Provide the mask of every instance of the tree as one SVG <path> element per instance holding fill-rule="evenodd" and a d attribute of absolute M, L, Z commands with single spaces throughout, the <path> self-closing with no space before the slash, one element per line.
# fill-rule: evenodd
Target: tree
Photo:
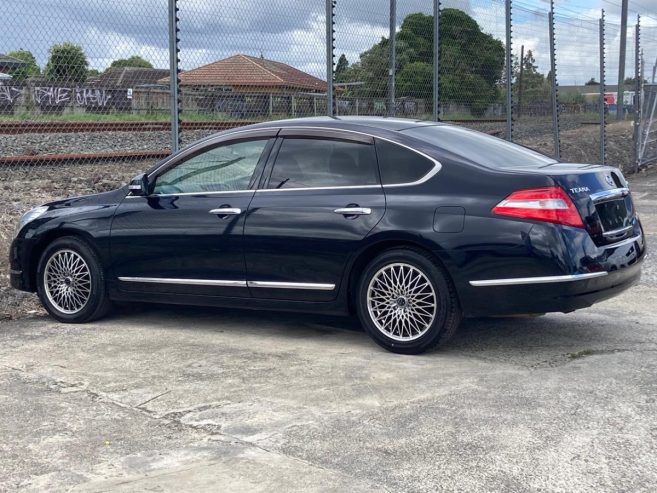
<path fill-rule="evenodd" d="M 600 84 L 593 76 L 590 80 L 585 83 L 586 86 L 599 86 Z"/>
<path fill-rule="evenodd" d="M 505 58 L 505 51 L 502 42 L 483 32 L 475 20 L 463 11 L 447 8 L 442 11 L 440 19 L 441 51 L 441 100 L 445 102 L 451 101 L 470 105 L 477 114 L 482 114 L 491 102 L 497 99 L 498 91 L 497 86 L 502 76 Z M 397 50 L 395 71 L 398 95 L 425 97 L 431 93 L 433 58 L 433 16 L 416 13 L 407 16 L 403 21 L 400 30 L 396 35 Z M 376 44 L 361 54 L 359 61 L 350 65 L 344 73 L 344 81 L 363 82 L 352 91 L 359 96 L 382 97 L 388 93 L 388 39 L 384 37 Z"/>
<path fill-rule="evenodd" d="M 343 80 L 349 67 L 349 63 L 345 55 L 346 54 L 341 54 L 336 65 L 335 72 L 335 78 L 336 82 L 347 82 Z"/>
<path fill-rule="evenodd" d="M 20 49 L 18 50 L 8 52 L 7 55 L 27 63 L 28 64 L 12 71 L 12 80 L 19 83 L 23 83 L 28 78 L 40 75 L 40 69 L 33 54 L 27 50 Z"/>
<path fill-rule="evenodd" d="M 57 82 L 70 83 L 78 83 L 86 80 L 88 67 L 88 61 L 82 47 L 68 42 L 61 44 L 53 45 L 49 51 L 49 58 L 44 73 L 45 77 L 49 80 Z"/>
<path fill-rule="evenodd" d="M 522 104 L 540 102 L 549 100 L 550 94 L 550 89 L 551 73 L 547 77 L 539 72 L 532 51 L 528 50 L 525 54 L 522 62 Z M 515 78 L 518 83 L 520 75 L 520 65 L 514 69 Z M 516 84 L 519 90 L 520 84 Z"/>
<path fill-rule="evenodd" d="M 148 61 L 137 55 L 135 55 L 128 58 L 115 60 L 111 63 L 108 69 L 123 68 L 127 67 L 148 68 L 153 68 L 153 65 Z"/>
<path fill-rule="evenodd" d="M 87 77 L 95 77 L 100 75 L 101 73 L 99 70 L 95 69 L 89 69 L 87 73 Z"/>

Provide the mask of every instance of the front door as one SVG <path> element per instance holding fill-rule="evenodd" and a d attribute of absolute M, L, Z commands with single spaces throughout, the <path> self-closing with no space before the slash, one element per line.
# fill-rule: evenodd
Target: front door
<path fill-rule="evenodd" d="M 245 213 L 254 194 L 254 182 L 271 144 L 270 138 L 263 137 L 247 140 L 232 141 L 206 146 L 157 172 L 149 181 L 154 182 L 149 196 L 128 196 L 119 207 L 112 224 L 111 245 L 113 272 L 121 291 L 133 291 L 228 296 L 250 296 L 246 285 L 243 243 L 243 232 Z"/>
<path fill-rule="evenodd" d="M 285 134 L 270 172 L 270 176 L 263 189 L 257 191 L 250 205 L 246 220 L 244 235 L 247 277 L 252 297 L 313 301 L 327 301 L 335 299 L 346 264 L 359 248 L 363 240 L 381 219 L 385 211 L 385 199 L 380 183 L 373 141 L 367 138 L 353 139 L 348 135 L 334 135 L 330 138 L 314 135 L 294 135 L 294 131 L 285 129 L 280 132 Z"/>

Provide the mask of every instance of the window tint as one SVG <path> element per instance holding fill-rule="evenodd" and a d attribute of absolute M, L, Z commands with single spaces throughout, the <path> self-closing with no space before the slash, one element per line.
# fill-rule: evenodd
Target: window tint
<path fill-rule="evenodd" d="M 294 138 L 286 138 L 282 144 L 274 165 L 268 187 L 275 189 L 317 187 L 356 186 L 378 184 L 378 176 L 374 146 L 344 141 Z"/>
<path fill-rule="evenodd" d="M 409 135 L 431 143 L 443 149 L 482 165 L 497 168 L 537 167 L 555 163 L 554 159 L 526 148 L 486 134 L 454 126 L 440 125 L 438 126 L 428 126 L 411 128 L 403 131 Z"/>
<path fill-rule="evenodd" d="M 435 165 L 432 161 L 409 149 L 384 140 L 375 139 L 378 159 L 382 182 L 384 185 L 389 184 L 393 184 L 410 183 L 419 180 L 432 170 Z"/>
<path fill-rule="evenodd" d="M 168 170 L 161 175 L 157 177 L 154 189 L 154 194 L 195 193 L 243 190 L 248 189 L 250 181 L 260 157 L 267 143 L 266 139 L 233 143 L 216 147 L 188 159 Z"/>

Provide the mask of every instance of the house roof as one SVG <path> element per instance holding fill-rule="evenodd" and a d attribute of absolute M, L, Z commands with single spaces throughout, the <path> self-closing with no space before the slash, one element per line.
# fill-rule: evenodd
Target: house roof
<path fill-rule="evenodd" d="M 109 69 L 100 75 L 89 80 L 88 82 L 96 86 L 101 86 L 105 88 L 131 88 L 146 85 L 151 85 L 155 84 L 170 73 L 168 69 L 158 69 L 131 67 L 125 67 L 123 68 L 117 68 Z"/>
<path fill-rule="evenodd" d="M 214 85 L 240 87 L 282 87 L 314 91 L 326 91 L 327 86 L 326 82 L 320 79 L 284 63 L 240 54 L 239 54 L 181 73 L 180 77 L 181 85 L 208 86 Z"/>
<path fill-rule="evenodd" d="M 14 69 L 19 68 L 27 64 L 27 62 L 8 55 L 2 54 L 0 52 L 0 66 L 4 69 Z"/>

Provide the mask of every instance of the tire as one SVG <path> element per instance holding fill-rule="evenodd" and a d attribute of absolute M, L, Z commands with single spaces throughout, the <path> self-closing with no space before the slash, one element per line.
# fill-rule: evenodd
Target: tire
<path fill-rule="evenodd" d="M 444 344 L 451 338 L 460 324 L 461 312 L 456 293 L 451 281 L 444 269 L 427 252 L 410 248 L 396 248 L 384 252 L 372 260 L 364 270 L 358 283 L 357 294 L 358 315 L 364 328 L 374 341 L 387 350 L 403 354 L 418 354 Z"/>
<path fill-rule="evenodd" d="M 85 323 L 101 318 L 109 311 L 111 304 L 107 295 L 104 270 L 96 253 L 87 243 L 76 237 L 69 236 L 56 239 L 46 247 L 40 259 L 37 270 L 37 292 L 42 304 L 49 314 L 59 321 L 67 323 Z"/>

